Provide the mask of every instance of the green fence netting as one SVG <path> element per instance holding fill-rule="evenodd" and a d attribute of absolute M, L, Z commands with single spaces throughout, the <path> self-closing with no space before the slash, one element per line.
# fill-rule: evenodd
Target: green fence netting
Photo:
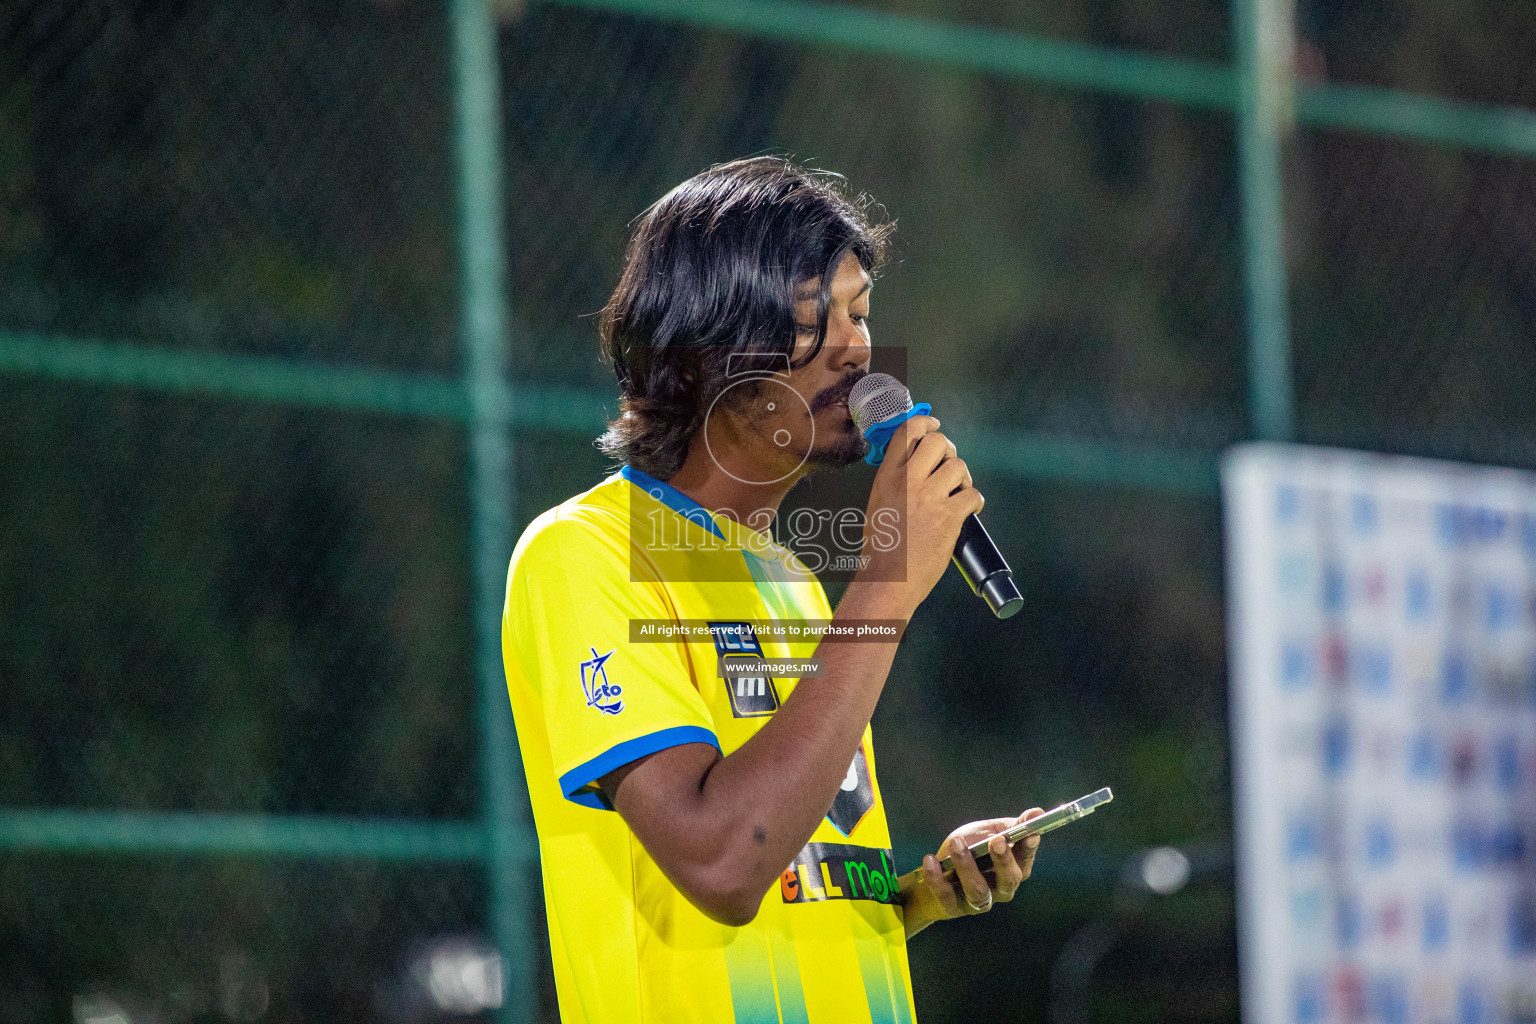
<path fill-rule="evenodd" d="M 839 172 L 883 203 L 898 222 L 896 254 L 874 297 L 872 331 L 878 344 L 905 347 L 910 371 L 947 410 L 975 421 L 1089 437 L 1133 439 L 1212 447 L 1243 433 L 1242 349 L 1230 342 L 1241 333 L 1240 262 L 1230 116 L 1086 94 L 1044 93 L 1028 85 L 885 58 L 850 60 L 833 51 L 564 8 L 533 8 L 507 35 L 503 50 L 513 307 L 518 318 L 516 380 L 560 380 L 612 391 L 611 375 L 593 359 L 593 319 L 614 281 L 628 221 L 672 185 L 727 154 L 786 152 Z"/>
<path fill-rule="evenodd" d="M 456 364 L 449 86 L 444 17 L 435 5 L 29 3 L 9 5 L 3 16 L 6 78 L 0 104 L 0 188 L 9 199 L 0 255 L 6 281 L 1 312 L 7 329 L 142 341 L 187 348 L 358 361 L 401 368 L 449 370 Z"/>
<path fill-rule="evenodd" d="M 1303 431 L 1318 440 L 1370 448 L 1530 466 L 1535 455 L 1536 395 L 1530 375 L 1536 326 L 1536 238 L 1530 230 L 1536 167 L 1530 160 L 1451 150 L 1433 150 L 1400 141 L 1309 131 L 1296 140 L 1291 209 L 1299 413 Z"/>

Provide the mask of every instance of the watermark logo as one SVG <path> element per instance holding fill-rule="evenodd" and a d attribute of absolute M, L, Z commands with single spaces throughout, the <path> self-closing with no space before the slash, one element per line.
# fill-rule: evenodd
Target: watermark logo
<path fill-rule="evenodd" d="M 616 648 L 600 656 L 594 647 L 590 647 L 593 658 L 580 662 L 580 678 L 587 705 L 609 715 L 617 715 L 624 710 L 621 686 L 609 682 L 605 664 L 616 652 Z"/>
<path fill-rule="evenodd" d="M 629 511 L 631 578 L 700 582 L 737 582 L 749 576 L 847 582 L 856 577 L 894 581 L 905 578 L 905 477 L 883 487 L 881 504 L 869 506 L 874 469 L 861 461 L 869 447 L 847 410 L 847 397 L 862 374 L 853 370 L 837 378 L 816 367 L 796 368 L 786 352 L 730 352 L 724 384 L 706 411 L 698 437 L 716 473 L 772 496 L 773 505 L 711 512 L 666 482 L 633 475 Z M 904 349 L 878 348 L 869 367 L 902 379 L 906 363 Z M 792 496 L 781 505 L 775 485 L 797 480 Z"/>
<path fill-rule="evenodd" d="M 809 404 L 789 383 L 791 365 L 788 353 L 733 353 L 727 357 L 727 377 L 731 381 L 712 402 L 707 412 L 702 433 L 705 446 L 716 466 L 727 475 L 742 483 L 760 485 L 777 483 L 791 477 L 803 467 L 815 445 L 815 424 Z M 750 479 L 732 471 L 720 458 L 711 435 L 716 411 L 723 404 L 746 398 L 756 399 L 763 411 L 780 420 L 785 413 L 793 414 L 803 412 L 803 419 L 797 416 L 791 419 L 806 436 L 797 439 L 794 432 L 782 426 L 774 430 L 769 439 L 774 446 L 792 455 L 794 446 L 801 450 L 798 460 L 776 475 L 753 472 Z"/>

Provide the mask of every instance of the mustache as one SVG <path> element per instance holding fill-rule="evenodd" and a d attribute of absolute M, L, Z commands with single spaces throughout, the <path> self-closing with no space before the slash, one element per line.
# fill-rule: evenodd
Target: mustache
<path fill-rule="evenodd" d="M 819 392 L 813 399 L 810 407 L 813 414 L 847 400 L 853 388 L 868 373 L 864 371 L 852 371 L 837 383 Z"/>

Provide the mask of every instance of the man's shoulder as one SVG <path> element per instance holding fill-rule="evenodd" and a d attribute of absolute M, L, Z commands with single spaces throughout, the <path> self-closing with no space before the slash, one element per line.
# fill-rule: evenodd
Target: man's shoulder
<path fill-rule="evenodd" d="M 578 552 L 584 556 L 609 554 L 627 563 L 626 553 L 629 541 L 629 508 L 623 491 L 629 484 L 615 473 L 591 488 L 547 510 L 534 519 L 521 535 L 513 551 L 510 569 L 515 576 L 520 567 L 529 568 L 551 558 L 562 558 Z"/>

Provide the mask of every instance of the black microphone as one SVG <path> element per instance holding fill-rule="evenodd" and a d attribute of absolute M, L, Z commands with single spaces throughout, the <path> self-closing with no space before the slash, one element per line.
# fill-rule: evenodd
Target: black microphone
<path fill-rule="evenodd" d="M 1006 619 L 1020 611 L 1024 603 L 1008 565 L 976 515 L 971 513 L 963 522 L 954 551 L 953 562 L 973 592 L 981 596 L 998 619 Z M 885 444 L 896 427 L 913 413 L 914 406 L 908 389 L 896 378 L 884 373 L 869 373 L 856 383 L 848 397 L 848 408 L 855 425 L 872 443 L 870 462 L 877 465 L 883 460 Z"/>

